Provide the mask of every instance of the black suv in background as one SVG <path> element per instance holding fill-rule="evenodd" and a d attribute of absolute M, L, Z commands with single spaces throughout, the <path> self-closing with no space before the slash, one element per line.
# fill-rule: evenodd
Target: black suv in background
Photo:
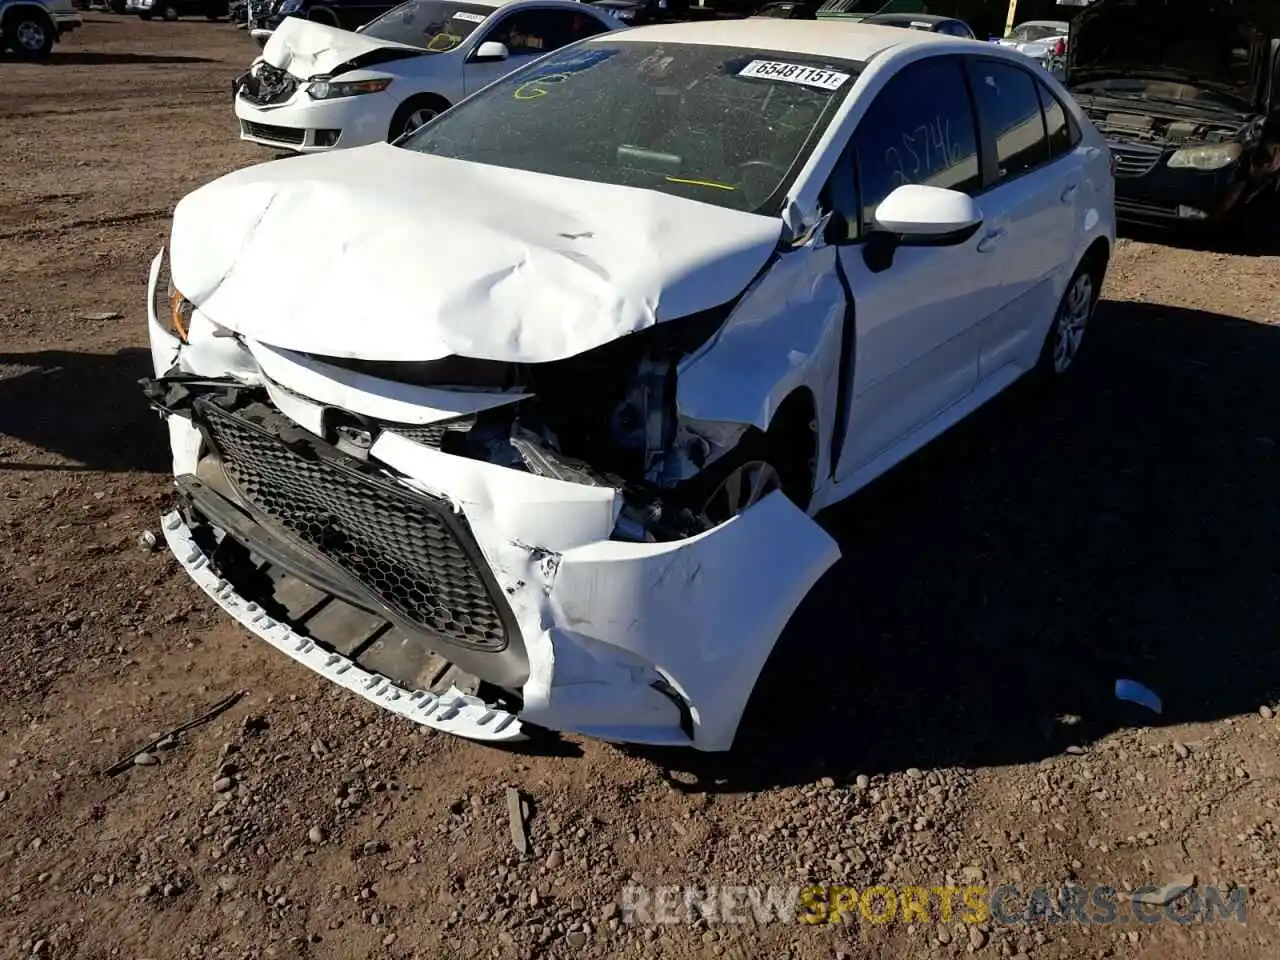
<path fill-rule="evenodd" d="M 1252 201 L 1280 195 L 1280 43 L 1275 0 L 1097 0 L 1072 23 L 1067 55 L 1066 82 L 1072 94 L 1110 144 L 1114 165 L 1117 215 L 1122 219 L 1176 225 L 1213 225 L 1228 219 Z"/>

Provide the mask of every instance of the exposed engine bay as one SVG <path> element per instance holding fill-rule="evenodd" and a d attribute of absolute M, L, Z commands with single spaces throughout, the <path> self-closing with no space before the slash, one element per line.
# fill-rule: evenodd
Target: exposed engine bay
<path fill-rule="evenodd" d="M 365 461 L 378 435 L 387 430 L 446 453 L 558 480 L 619 490 L 623 501 L 613 538 L 637 542 L 676 541 L 708 530 L 730 517 L 716 515 L 709 505 L 715 485 L 707 468 L 716 464 L 753 427 L 730 423 L 701 424 L 678 416 L 675 401 L 678 363 L 708 341 L 722 323 L 725 311 L 720 309 L 628 336 L 566 360 L 542 364 L 516 364 L 451 356 L 437 361 L 395 363 L 312 356 L 314 361 L 387 382 L 474 394 L 511 394 L 514 399 L 473 413 L 424 424 L 409 424 L 379 419 L 334 406 L 323 407 L 323 439 L 348 456 Z M 148 391 L 156 405 L 171 412 L 184 406 L 182 395 L 217 386 L 177 372 L 150 384 Z M 246 391 L 237 384 L 231 407 L 271 405 L 266 389 Z M 246 366 L 254 366 L 249 348 L 241 343 Z"/>
<path fill-rule="evenodd" d="M 1179 145 L 1191 143 L 1224 143 L 1239 140 L 1247 135 L 1249 124 L 1232 120 L 1194 118 L 1172 115 L 1164 115 L 1157 112 L 1118 110 L 1108 105 L 1086 107 L 1086 112 L 1100 132 L 1110 139 L 1143 143 Z"/>

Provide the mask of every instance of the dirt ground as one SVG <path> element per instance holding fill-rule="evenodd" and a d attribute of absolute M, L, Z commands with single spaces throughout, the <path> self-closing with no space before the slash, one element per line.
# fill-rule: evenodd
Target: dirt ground
<path fill-rule="evenodd" d="M 1280 391 L 1280 247 L 1219 252 L 1124 240 L 1073 384 L 1052 398 L 1012 393 L 824 519 L 843 544 L 844 559 L 807 600 L 769 670 L 735 759 L 625 750 L 586 740 L 506 753 L 424 732 L 327 685 L 219 616 L 166 553 L 138 545 L 170 499 L 162 431 L 135 383 L 148 372 L 143 303 L 148 262 L 164 241 L 172 205 L 193 186 L 268 155 L 236 139 L 229 82 L 253 57 L 252 41 L 226 23 L 151 23 L 96 13 L 43 65 L 0 61 L 0 845 L 0 954 L 6 957 L 790 957 L 1245 958 L 1277 957 L 1280 668 Z M 1162 886 L 1194 875 L 1192 903 L 1243 889 L 1248 918 L 1139 923 L 1123 908 L 1114 923 L 943 919 L 932 901 L 927 922 L 763 923 L 627 924 L 617 907 L 624 885 L 984 885 L 1018 884 L 1017 911 L 1036 885 Z M 114 778 L 101 769 L 239 689 L 247 693 L 233 708 Z M 506 787 L 531 798 L 530 853 L 518 854 L 507 831 Z M 1162 716 L 1114 700 L 1116 678 L 1138 679 L 1164 697 Z"/>

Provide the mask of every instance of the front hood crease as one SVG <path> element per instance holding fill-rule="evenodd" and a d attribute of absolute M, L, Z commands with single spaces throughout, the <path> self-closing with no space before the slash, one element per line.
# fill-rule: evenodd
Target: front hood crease
<path fill-rule="evenodd" d="M 382 62 L 425 54 L 424 50 L 409 45 L 374 39 L 352 32 L 291 16 L 286 17 L 266 42 L 261 55 L 263 60 L 301 80 L 328 75 L 357 67 L 363 62 Z"/>
<path fill-rule="evenodd" d="M 181 200 L 174 213 L 169 260 L 174 283 L 210 321 L 249 339 L 301 353 L 376 361 L 426 361 L 451 356 L 537 364 L 567 358 L 653 325 L 720 306 L 741 293 L 775 250 L 782 230 L 780 220 L 644 190 L 574 180 L 436 157 L 382 144 L 248 167 L 198 189 Z"/>

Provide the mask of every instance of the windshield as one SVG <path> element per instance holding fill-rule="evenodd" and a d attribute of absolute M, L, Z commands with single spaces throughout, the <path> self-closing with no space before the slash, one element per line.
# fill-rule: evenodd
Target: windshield
<path fill-rule="evenodd" d="M 446 2 L 442 0 L 409 0 L 370 22 L 362 32 L 363 36 L 420 47 L 430 52 L 446 52 L 458 46 L 493 12 L 493 7 L 468 3 Z"/>
<path fill-rule="evenodd" d="M 1066 23 L 1026 23 L 1014 29 L 1008 38 L 1020 42 L 1032 42 L 1067 35 L 1069 27 Z"/>
<path fill-rule="evenodd" d="M 776 213 L 781 196 L 856 77 L 861 64 L 726 46 L 608 41 L 604 37 L 555 52 L 489 86 L 399 143 L 405 148 L 457 159 L 584 180 L 647 188 L 745 211 Z"/>

